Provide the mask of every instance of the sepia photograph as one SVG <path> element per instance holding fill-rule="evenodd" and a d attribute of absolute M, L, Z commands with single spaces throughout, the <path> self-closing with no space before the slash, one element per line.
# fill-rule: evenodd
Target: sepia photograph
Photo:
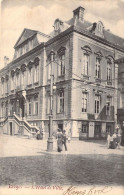
<path fill-rule="evenodd" d="M 0 111 L 0 195 L 42 195 L 108 195 L 124 195 L 124 0 L 0 0 Z"/>

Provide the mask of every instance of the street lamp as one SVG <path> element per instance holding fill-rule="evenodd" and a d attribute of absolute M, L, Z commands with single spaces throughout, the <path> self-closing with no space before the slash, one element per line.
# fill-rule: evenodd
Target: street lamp
<path fill-rule="evenodd" d="M 47 151 L 53 151 L 53 139 L 52 135 L 53 121 L 53 58 L 55 54 L 54 55 L 53 49 L 50 53 L 51 61 L 51 67 L 50 82 L 50 108 L 49 123 L 49 136 L 47 142 Z"/>

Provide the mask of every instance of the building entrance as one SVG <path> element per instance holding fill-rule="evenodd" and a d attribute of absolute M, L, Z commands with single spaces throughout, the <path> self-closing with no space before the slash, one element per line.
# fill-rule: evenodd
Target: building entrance
<path fill-rule="evenodd" d="M 12 122 L 10 122 L 10 134 L 12 137 Z"/>
<path fill-rule="evenodd" d="M 58 124 L 58 128 L 62 130 L 63 132 L 63 124 Z"/>
<path fill-rule="evenodd" d="M 97 138 L 101 138 L 101 125 L 100 124 L 96 124 L 95 126 L 94 137 Z"/>

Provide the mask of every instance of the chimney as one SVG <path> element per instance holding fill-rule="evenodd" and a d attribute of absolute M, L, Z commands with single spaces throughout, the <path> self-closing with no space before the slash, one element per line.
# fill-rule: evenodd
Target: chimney
<path fill-rule="evenodd" d="M 4 56 L 4 68 L 9 62 L 9 58 L 6 56 Z"/>
<path fill-rule="evenodd" d="M 73 10 L 73 18 L 76 19 L 76 18 L 83 22 L 84 20 L 84 14 L 85 8 L 84 8 L 80 6 L 81 7 L 76 8 L 78 9 Z"/>

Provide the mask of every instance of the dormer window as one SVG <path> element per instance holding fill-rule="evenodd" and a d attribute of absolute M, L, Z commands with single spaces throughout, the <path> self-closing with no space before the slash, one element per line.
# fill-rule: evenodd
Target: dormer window
<path fill-rule="evenodd" d="M 61 30 L 61 27 L 63 23 L 61 20 L 57 19 L 56 19 L 54 23 L 54 30 L 58 32 Z"/>
<path fill-rule="evenodd" d="M 54 27 L 55 31 L 58 31 L 59 29 L 59 22 L 60 21 L 56 22 Z"/>
<path fill-rule="evenodd" d="M 104 25 L 103 24 L 100 20 L 97 24 L 97 30 L 101 32 L 103 32 Z"/>

